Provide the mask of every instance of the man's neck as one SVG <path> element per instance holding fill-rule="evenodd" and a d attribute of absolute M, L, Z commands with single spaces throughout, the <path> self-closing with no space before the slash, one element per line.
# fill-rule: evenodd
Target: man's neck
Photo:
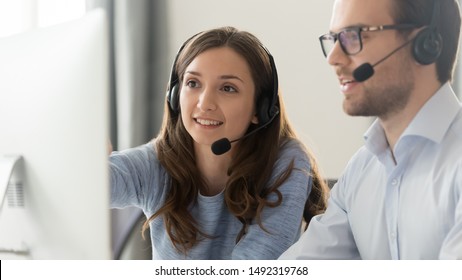
<path fill-rule="evenodd" d="M 420 110 L 425 104 L 438 90 L 442 85 L 436 80 L 432 82 L 417 83 L 415 88 L 411 94 L 407 104 L 402 110 L 383 116 L 379 116 L 379 119 L 384 131 L 392 153 L 398 140 Z"/>

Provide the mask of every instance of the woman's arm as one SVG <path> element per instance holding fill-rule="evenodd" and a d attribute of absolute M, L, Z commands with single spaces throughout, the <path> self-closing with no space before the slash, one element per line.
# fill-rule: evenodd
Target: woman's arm
<path fill-rule="evenodd" d="M 160 179 L 161 170 L 159 166 L 158 161 L 151 143 L 119 152 L 112 152 L 109 159 L 110 172 L 111 192 L 111 206 L 115 208 L 123 208 L 129 206 L 134 206 L 145 209 L 149 202 L 156 199 L 156 180 Z"/>

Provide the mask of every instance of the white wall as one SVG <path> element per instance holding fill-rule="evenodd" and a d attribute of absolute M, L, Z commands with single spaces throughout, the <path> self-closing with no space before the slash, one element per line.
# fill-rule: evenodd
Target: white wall
<path fill-rule="evenodd" d="M 333 0 L 316 0 L 312 1 L 292 0 L 229 0 L 225 1 L 203 0 L 169 0 L 167 12 L 169 33 L 170 61 L 174 59 L 177 50 L 186 39 L 200 31 L 220 26 L 229 25 L 251 32 L 257 36 L 270 51 L 274 57 L 278 71 L 280 84 L 289 116 L 302 139 L 313 151 L 318 159 L 323 174 L 329 178 L 338 178 L 350 157 L 362 144 L 362 135 L 370 124 L 370 119 L 347 116 L 342 109 L 342 97 L 336 77 L 331 68 L 326 62 L 319 45 L 318 36 L 328 31 Z"/>

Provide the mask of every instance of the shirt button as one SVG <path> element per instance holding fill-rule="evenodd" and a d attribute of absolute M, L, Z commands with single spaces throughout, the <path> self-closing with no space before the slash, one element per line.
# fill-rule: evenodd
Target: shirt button
<path fill-rule="evenodd" d="M 393 179 L 392 181 L 392 185 L 394 185 L 394 186 L 398 184 L 398 180 L 397 179 Z"/>
<path fill-rule="evenodd" d="M 395 232 L 391 232 L 390 235 L 390 236 L 393 240 L 396 239 L 396 233 Z"/>

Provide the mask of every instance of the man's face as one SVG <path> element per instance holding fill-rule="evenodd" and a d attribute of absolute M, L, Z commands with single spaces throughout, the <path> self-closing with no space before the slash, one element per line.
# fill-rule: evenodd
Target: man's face
<path fill-rule="evenodd" d="M 381 31 L 360 31 L 360 36 L 362 48 L 358 53 L 348 55 L 342 48 L 338 39 L 331 51 L 327 55 L 327 61 L 333 68 L 338 77 L 340 84 L 340 89 L 344 96 L 343 108 L 347 114 L 357 116 L 375 116 L 386 118 L 403 109 L 406 105 L 414 85 L 414 79 L 412 66 L 414 62 L 411 55 L 410 48 L 411 44 L 401 49 L 379 64 L 374 68 L 375 74 L 364 82 L 356 82 L 352 74 L 355 69 L 364 63 L 369 63 L 373 65 L 406 42 L 397 30 L 383 30 Z M 330 32 L 337 33 L 350 27 L 364 27 L 388 25 L 394 25 L 395 23 L 391 15 L 393 0 L 336 0 L 330 25 Z M 348 47 L 348 41 L 343 41 L 344 49 Z"/>

